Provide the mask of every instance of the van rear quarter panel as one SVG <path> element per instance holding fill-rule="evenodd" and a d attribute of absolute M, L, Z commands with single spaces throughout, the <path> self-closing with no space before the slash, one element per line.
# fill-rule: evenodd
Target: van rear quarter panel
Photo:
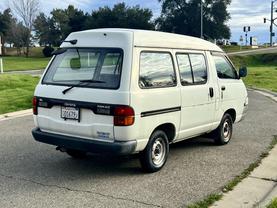
<path fill-rule="evenodd" d="M 154 49 L 135 47 L 133 54 L 133 62 L 131 78 L 130 93 L 130 104 L 134 109 L 136 116 L 134 126 L 128 127 L 127 136 L 133 138 L 137 140 L 137 151 L 143 150 L 147 144 L 148 141 L 155 128 L 162 124 L 169 123 L 174 124 L 177 134 L 179 130 L 180 118 L 180 111 L 149 116 L 142 117 L 141 114 L 145 112 L 160 110 L 165 109 L 179 107 L 181 106 L 180 93 L 180 89 L 178 86 L 174 87 L 159 88 L 149 89 L 142 89 L 139 87 L 140 53 L 143 51 L 148 51 L 167 52 L 171 53 L 173 51 L 166 49 Z M 177 78 L 178 80 L 178 74 L 176 74 Z M 117 135 L 117 130 L 115 134 Z"/>

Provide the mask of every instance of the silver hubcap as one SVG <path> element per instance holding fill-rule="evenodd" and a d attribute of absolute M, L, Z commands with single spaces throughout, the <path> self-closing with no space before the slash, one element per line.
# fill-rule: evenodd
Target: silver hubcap
<path fill-rule="evenodd" d="M 155 166 L 159 167 L 159 166 L 163 165 L 165 159 L 166 149 L 164 140 L 161 138 L 157 138 L 154 143 L 152 147 L 152 160 Z"/>
<path fill-rule="evenodd" d="M 231 129 L 230 125 L 228 121 L 225 121 L 223 125 L 223 131 L 224 141 L 227 142 L 230 140 L 231 130 Z"/>

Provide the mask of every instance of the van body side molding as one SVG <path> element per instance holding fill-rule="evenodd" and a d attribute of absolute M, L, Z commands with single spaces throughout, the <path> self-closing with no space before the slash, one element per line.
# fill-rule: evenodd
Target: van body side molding
<path fill-rule="evenodd" d="M 179 107 L 176 107 L 164 109 L 157 110 L 151 111 L 142 112 L 141 115 L 141 117 L 145 117 L 157 115 L 162 114 L 174 112 L 179 111 L 181 111 L 181 106 L 177 106 Z"/>

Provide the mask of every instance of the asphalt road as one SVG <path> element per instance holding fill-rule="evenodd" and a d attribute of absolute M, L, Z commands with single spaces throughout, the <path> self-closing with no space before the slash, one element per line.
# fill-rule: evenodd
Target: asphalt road
<path fill-rule="evenodd" d="M 219 191 L 221 187 L 234 177 L 239 174 L 263 152 L 277 133 L 277 104 L 271 100 L 255 92 L 249 92 L 250 98 L 250 108 L 246 119 L 235 126 L 233 139 L 227 146 L 215 146 L 207 139 L 199 138 L 171 145 L 170 155 L 167 164 L 160 172 L 152 174 L 145 174 L 141 172 L 138 160 L 134 157 L 126 158 L 92 156 L 84 160 L 75 160 L 64 154 L 56 151 L 54 147 L 38 143 L 33 140 L 31 134 L 33 123 L 31 115 L 24 117 L 0 122 L 0 207 L 54 207 L 156 207 L 180 207 L 192 202 L 199 200 L 211 193 Z"/>
<path fill-rule="evenodd" d="M 249 55 L 262 54 L 277 53 L 277 47 L 269 47 L 271 48 L 266 48 L 256 49 L 241 51 L 228 53 L 228 55 L 236 55 L 245 56 Z"/>

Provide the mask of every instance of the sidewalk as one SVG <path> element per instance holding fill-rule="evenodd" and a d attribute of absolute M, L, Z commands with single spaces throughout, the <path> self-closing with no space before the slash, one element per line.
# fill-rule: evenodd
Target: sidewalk
<path fill-rule="evenodd" d="M 261 164 L 246 178 L 241 182 L 231 191 L 227 193 L 223 194 L 223 198 L 219 201 L 215 202 L 210 208 L 262 208 L 267 206 L 274 197 L 277 197 L 277 144 L 270 152 L 268 156 L 262 160 Z M 264 91 L 254 89 L 255 91 L 260 93 L 269 98 L 277 102 L 277 94 L 269 91 L 263 90 Z"/>
<path fill-rule="evenodd" d="M 222 199 L 210 207 L 213 208 L 245 208 L 262 207 L 266 207 L 274 197 L 277 197 L 277 146 L 275 146 L 270 152 L 268 157 L 264 158 L 260 166 L 255 169 L 252 173 L 235 187 L 234 190 L 224 194 Z"/>
<path fill-rule="evenodd" d="M 13 112 L 8 113 L 0 115 L 0 122 L 2 121 L 11 119 L 25 116 L 30 115 L 32 115 L 32 109 L 26 109 L 28 110 L 24 110 Z"/>

